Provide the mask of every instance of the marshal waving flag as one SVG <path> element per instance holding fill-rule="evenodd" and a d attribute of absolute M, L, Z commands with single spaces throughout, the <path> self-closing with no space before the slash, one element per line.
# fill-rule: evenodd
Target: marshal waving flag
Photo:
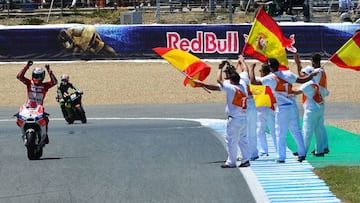
<path fill-rule="evenodd" d="M 274 105 L 276 102 L 276 100 L 272 93 L 272 92 L 269 86 L 257 85 L 250 85 L 250 90 L 252 93 L 254 98 L 255 106 L 258 107 L 269 107 L 274 110 L 275 109 Z"/>
<path fill-rule="evenodd" d="M 153 48 L 153 51 L 166 60 L 186 76 L 183 83 L 185 87 L 189 83 L 192 87 L 196 87 L 193 81 L 188 78 L 199 80 L 202 81 L 206 79 L 206 78 L 210 73 L 211 68 L 204 62 L 200 60 L 201 59 L 189 53 L 182 50 L 172 48 L 160 47 L 156 47 L 158 48 Z"/>
<path fill-rule="evenodd" d="M 265 63 L 268 58 L 276 58 L 280 63 L 279 70 L 284 70 L 288 69 L 288 61 L 286 51 L 285 49 L 294 53 L 297 52 L 296 48 L 292 46 L 295 42 L 294 35 L 291 35 L 290 38 L 285 37 L 281 29 L 275 20 L 262 9 L 260 7 L 250 31 L 249 35 L 244 34 L 245 40 L 245 44 L 243 48 L 242 52 L 264 63 Z"/>
<path fill-rule="evenodd" d="M 358 71 L 360 71 L 360 32 L 356 32 L 354 36 L 345 43 L 336 53 L 331 56 L 329 60 L 336 65 L 342 68 L 347 68 L 352 69 Z"/>

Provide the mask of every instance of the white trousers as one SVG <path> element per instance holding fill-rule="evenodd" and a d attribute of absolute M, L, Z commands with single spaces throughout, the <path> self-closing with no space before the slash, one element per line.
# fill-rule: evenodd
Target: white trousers
<path fill-rule="evenodd" d="M 312 139 L 312 138 L 315 133 L 315 145 L 316 153 L 322 153 L 324 152 L 323 141 L 324 141 L 322 133 L 322 125 L 320 125 L 321 111 L 322 110 L 304 110 L 303 123 L 302 130 L 304 138 L 305 151 L 308 152 Z"/>
<path fill-rule="evenodd" d="M 329 149 L 328 142 L 328 137 L 327 132 L 325 126 L 324 116 L 325 110 L 325 104 L 320 105 L 321 115 L 319 123 L 321 126 L 321 132 L 323 141 L 322 142 L 324 143 L 322 144 L 324 149 Z"/>
<path fill-rule="evenodd" d="M 226 164 L 230 166 L 236 166 L 238 147 L 239 145 L 242 157 L 242 162 L 248 161 L 250 159 L 249 154 L 248 143 L 248 139 L 246 131 L 246 118 L 245 116 L 243 117 L 229 117 L 227 121 L 227 125 L 225 141 L 227 146 L 228 157 L 226 161 Z"/>
<path fill-rule="evenodd" d="M 253 99 L 249 99 L 247 105 L 246 113 L 247 119 L 247 133 L 249 141 L 249 147 L 250 157 L 253 158 L 258 157 L 257 138 L 257 131 L 256 133 L 257 127 L 257 110 Z"/>
<path fill-rule="evenodd" d="M 275 132 L 275 112 L 269 107 L 260 107 L 258 108 L 257 109 L 257 129 L 256 131 L 259 139 L 260 145 L 261 153 L 268 154 L 268 146 L 266 134 L 266 127 L 267 127 L 269 131 L 272 138 L 275 149 L 276 151 L 277 149 L 277 144 Z"/>
<path fill-rule="evenodd" d="M 287 147 L 286 140 L 287 130 L 289 129 L 291 134 L 293 137 L 297 145 L 297 151 L 300 156 L 306 156 L 305 148 L 299 121 L 299 114 L 297 106 L 295 102 L 294 104 L 283 106 L 277 106 L 275 112 L 275 129 L 278 147 L 277 152 L 277 159 L 281 161 L 285 161 L 286 157 L 286 151 Z"/>

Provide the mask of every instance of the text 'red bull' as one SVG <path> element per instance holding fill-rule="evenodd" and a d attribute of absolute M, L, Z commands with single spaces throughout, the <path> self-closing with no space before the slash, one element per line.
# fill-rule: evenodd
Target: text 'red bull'
<path fill-rule="evenodd" d="M 239 39 L 237 31 L 226 31 L 226 39 L 218 39 L 215 33 L 211 32 L 196 31 L 196 38 L 190 40 L 186 38 L 181 38 L 177 32 L 167 32 L 167 48 L 175 48 L 194 53 L 218 53 L 222 54 L 227 53 L 239 53 Z"/>

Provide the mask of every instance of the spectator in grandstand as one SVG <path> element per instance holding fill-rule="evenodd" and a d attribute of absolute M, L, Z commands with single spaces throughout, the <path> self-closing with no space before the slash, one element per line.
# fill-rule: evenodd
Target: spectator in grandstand
<path fill-rule="evenodd" d="M 254 2 L 254 6 L 255 8 L 259 8 L 259 7 L 264 9 L 269 15 L 273 17 L 281 15 L 283 13 L 279 13 L 282 12 L 279 6 L 276 1 L 272 0 L 255 0 Z"/>
<path fill-rule="evenodd" d="M 309 16 L 308 12 L 309 13 L 307 4 L 305 4 L 305 0 L 255 0 L 254 3 L 255 6 L 264 8 L 269 15 L 273 16 L 277 16 L 282 15 L 285 13 L 288 15 L 295 15 L 293 12 L 293 7 L 303 7 L 303 14 L 305 17 Z"/>
<path fill-rule="evenodd" d="M 350 11 L 354 9 L 354 5 L 352 1 L 353 0 L 339 0 L 339 13 L 342 13 Z"/>
<path fill-rule="evenodd" d="M 359 0 L 357 4 L 357 6 L 355 10 L 355 14 L 354 23 L 360 23 L 360 0 Z"/>
<path fill-rule="evenodd" d="M 182 2 L 182 6 L 185 6 L 190 12 L 192 9 L 191 0 L 185 0 Z"/>
<path fill-rule="evenodd" d="M 293 11 L 293 7 L 295 6 L 299 6 L 304 7 L 304 0 L 288 0 L 286 1 L 285 2 L 284 8 L 286 13 L 286 14 L 290 15 L 294 15 Z"/>
<path fill-rule="evenodd" d="M 70 6 L 70 8 L 76 8 L 76 0 L 72 0 L 72 2 Z"/>

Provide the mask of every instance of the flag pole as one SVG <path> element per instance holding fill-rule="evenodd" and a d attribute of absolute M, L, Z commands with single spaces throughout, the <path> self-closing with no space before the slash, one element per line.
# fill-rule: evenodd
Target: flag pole
<path fill-rule="evenodd" d="M 183 74 L 184 76 L 193 81 L 194 79 L 186 73 L 181 71 L 180 70 L 176 68 L 179 72 Z M 202 87 L 206 92 L 210 94 L 211 92 L 211 91 L 204 87 Z"/>
<path fill-rule="evenodd" d="M 321 65 L 324 67 L 326 67 L 324 66 L 330 62 L 329 58 L 324 64 Z"/>

